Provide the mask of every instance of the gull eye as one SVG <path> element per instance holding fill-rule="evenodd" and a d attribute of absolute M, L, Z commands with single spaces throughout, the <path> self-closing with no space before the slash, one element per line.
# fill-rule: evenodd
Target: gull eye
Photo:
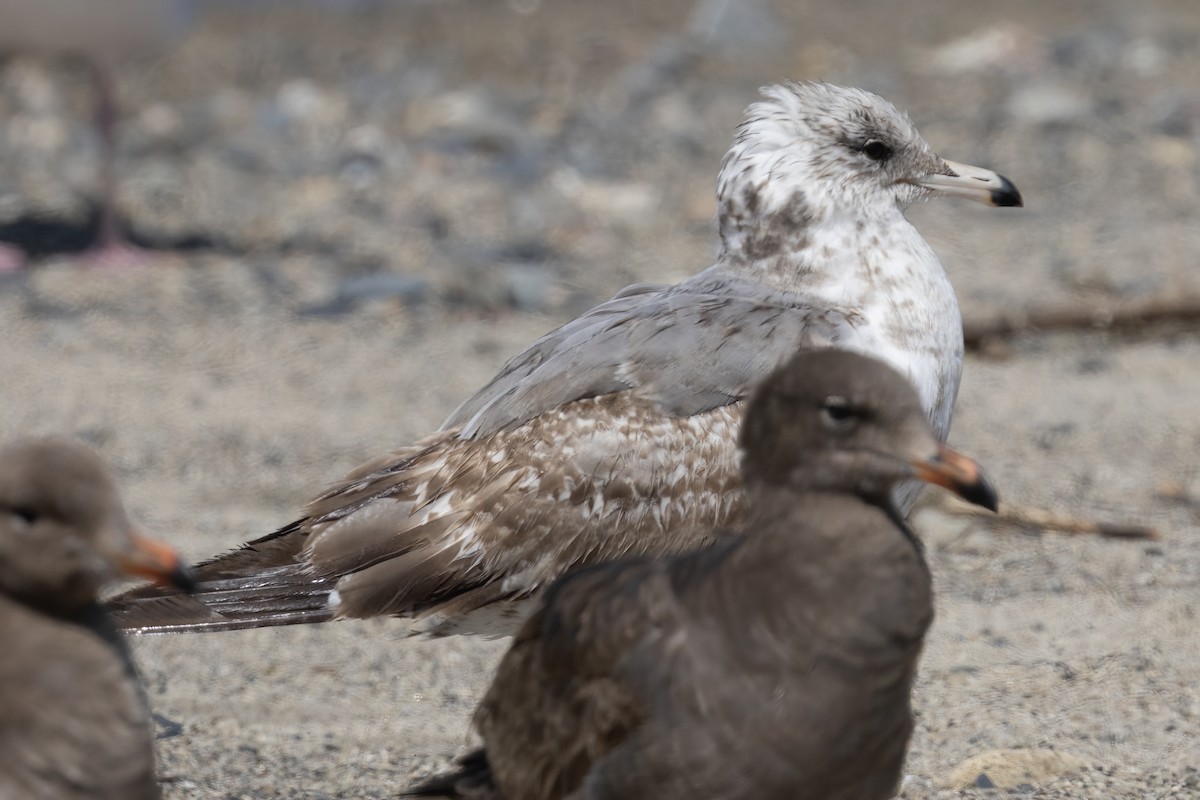
<path fill-rule="evenodd" d="M 860 412 L 857 408 L 853 407 L 847 398 L 839 396 L 828 396 L 822 403 L 821 408 L 822 420 L 827 427 L 836 430 L 845 430 L 855 425 L 861 416 Z"/>
<path fill-rule="evenodd" d="M 861 148 L 863 153 L 872 160 L 881 162 L 889 158 L 892 154 L 892 148 L 882 141 L 875 139 L 870 139 Z"/>
<path fill-rule="evenodd" d="M 14 507 L 8 510 L 11 515 L 26 526 L 30 526 L 37 522 L 39 516 L 37 512 L 31 508 L 23 507 Z"/>

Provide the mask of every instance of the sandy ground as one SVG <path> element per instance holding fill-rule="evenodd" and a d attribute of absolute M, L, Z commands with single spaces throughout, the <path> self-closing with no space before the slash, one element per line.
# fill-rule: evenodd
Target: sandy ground
<path fill-rule="evenodd" d="M 998 211 L 942 201 L 911 214 L 946 262 L 968 316 L 1044 302 L 1146 297 L 1198 290 L 1200 175 L 1200 16 L 1189 2 L 1115 3 L 918 3 L 922 13 L 897 18 L 886 0 L 746 8 L 696 59 L 680 55 L 691 3 L 353 3 L 353 11 L 212 13 L 165 56 L 124 67 L 123 201 L 138 239 L 159 248 L 145 270 L 96 272 L 49 245 L 32 270 L 0 284 L 0 438 L 67 432 L 88 440 L 115 466 L 135 516 L 199 559 L 291 521 L 306 500 L 362 460 L 427 432 L 524 343 L 634 279 L 675 279 L 707 265 L 714 251 L 712 184 L 733 127 L 758 85 L 780 78 L 820 78 L 873 88 L 904 106 L 943 156 L 999 168 L 1025 191 L 1027 209 Z M 916 699 L 919 716 L 903 797 L 993 797 L 987 789 L 953 789 L 984 774 L 1019 797 L 1200 798 L 1200 478 L 1199 341 L 1193 330 L 1157 328 L 1119 337 L 1101 332 L 1020 337 L 1001 358 L 969 357 L 951 441 L 986 464 L 1006 500 L 1159 527 L 1161 542 L 1130 542 L 989 527 L 926 509 L 915 520 L 928 543 L 940 598 Z M 202 636 L 141 638 L 134 643 L 155 710 L 184 727 L 159 745 L 167 798 L 385 798 L 470 745 L 469 715 L 506 643 L 474 640 L 405 641 L 399 625 L 377 621 Z M 0 69 L 0 234 L 36 214 L 83 226 L 96 149 L 86 126 L 86 88 L 71 67 L 21 59 Z"/>

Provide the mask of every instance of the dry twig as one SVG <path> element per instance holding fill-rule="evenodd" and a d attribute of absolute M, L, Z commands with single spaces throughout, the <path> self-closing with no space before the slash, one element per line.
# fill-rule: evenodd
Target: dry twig
<path fill-rule="evenodd" d="M 1069 534 L 1096 535 L 1113 538 L 1155 540 L 1160 538 L 1159 532 L 1151 527 L 1089 519 L 1038 508 L 1002 503 L 999 512 L 995 514 L 954 497 L 940 497 L 939 508 L 949 513 L 1014 524 L 1022 527 L 1052 530 Z"/>
<path fill-rule="evenodd" d="M 1102 301 L 1029 309 L 992 315 L 964 321 L 964 342 L 968 350 L 979 350 L 996 340 L 1027 332 L 1061 330 L 1087 330 L 1135 327 L 1166 322 L 1200 323 L 1200 296 L 1185 295 L 1176 297 L 1127 301 Z"/>

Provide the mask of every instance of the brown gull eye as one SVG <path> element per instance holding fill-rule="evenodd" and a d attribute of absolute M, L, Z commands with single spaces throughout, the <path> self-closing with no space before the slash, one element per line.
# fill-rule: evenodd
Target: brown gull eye
<path fill-rule="evenodd" d="M 9 509 L 10 514 L 26 526 L 32 526 L 38 519 L 38 514 L 34 509 L 19 506 Z"/>
<path fill-rule="evenodd" d="M 850 402 L 844 397 L 838 396 L 829 396 L 821 403 L 822 419 L 826 426 L 836 430 L 844 430 L 853 426 L 861 416 L 859 410 L 852 406 Z"/>
<path fill-rule="evenodd" d="M 883 161 L 890 157 L 892 153 L 892 149 L 886 144 L 879 140 L 873 139 L 867 141 L 862 147 L 862 152 L 874 161 Z"/>

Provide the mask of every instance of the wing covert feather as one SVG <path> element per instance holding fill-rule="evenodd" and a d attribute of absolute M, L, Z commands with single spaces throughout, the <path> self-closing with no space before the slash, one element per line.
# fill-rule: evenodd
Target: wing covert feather
<path fill-rule="evenodd" d="M 461 427 L 460 437 L 477 438 L 515 426 L 568 402 L 612 392 L 633 391 L 658 403 L 672 416 L 690 416 L 736 401 L 799 348 L 831 345 L 849 333 L 857 321 L 853 313 L 810 302 L 802 296 L 765 288 L 761 284 L 734 276 L 703 273 L 676 286 L 636 285 L 544 337 L 509 362 L 493 380 L 451 415 L 442 428 Z"/>

